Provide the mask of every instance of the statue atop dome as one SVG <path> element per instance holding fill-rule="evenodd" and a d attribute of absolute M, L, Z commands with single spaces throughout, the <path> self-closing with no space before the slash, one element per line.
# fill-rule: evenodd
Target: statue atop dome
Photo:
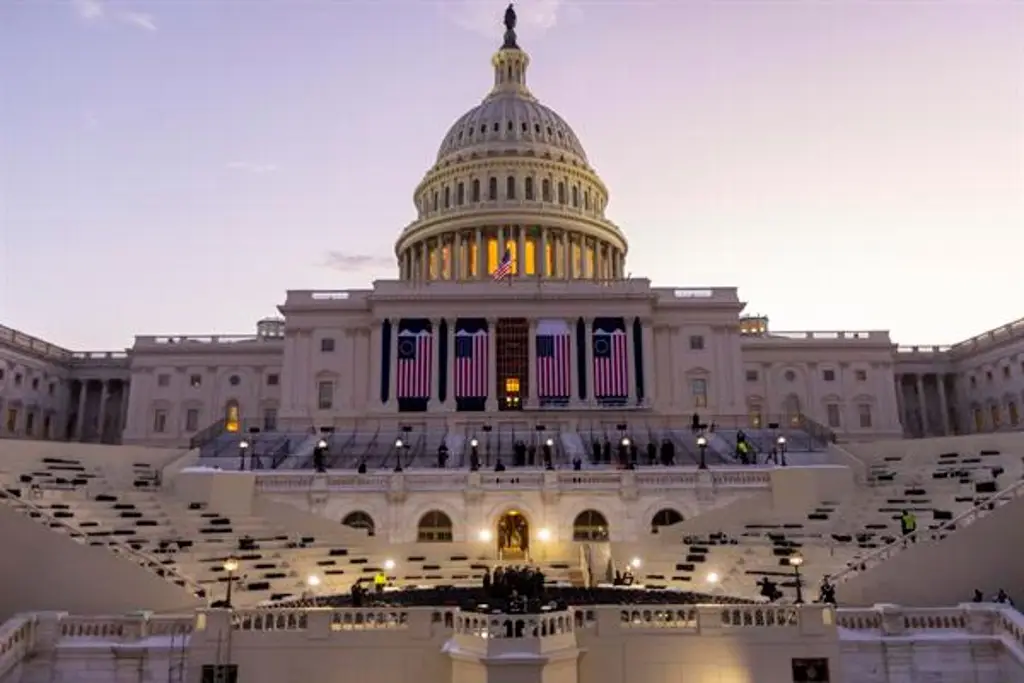
<path fill-rule="evenodd" d="M 514 8 L 514 4 L 510 3 L 505 11 L 503 22 L 506 30 L 504 36 L 504 41 L 501 49 L 519 49 L 517 42 L 517 38 L 515 30 L 517 23 L 517 15 Z"/>

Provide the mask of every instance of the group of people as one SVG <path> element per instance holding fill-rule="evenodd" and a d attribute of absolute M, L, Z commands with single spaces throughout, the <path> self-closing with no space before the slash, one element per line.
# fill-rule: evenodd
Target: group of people
<path fill-rule="evenodd" d="M 492 571 L 486 571 L 482 578 L 482 586 L 486 595 L 491 598 L 498 600 L 506 600 L 510 603 L 523 600 L 528 601 L 541 599 L 544 593 L 545 575 L 538 567 L 514 566 L 498 566 Z"/>

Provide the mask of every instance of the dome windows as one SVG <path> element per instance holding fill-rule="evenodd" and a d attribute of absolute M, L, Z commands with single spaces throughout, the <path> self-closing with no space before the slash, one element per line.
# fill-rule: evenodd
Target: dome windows
<path fill-rule="evenodd" d="M 488 201 L 496 201 L 498 198 L 498 185 L 496 177 L 493 176 L 489 178 L 488 193 Z"/>
<path fill-rule="evenodd" d="M 514 176 L 508 176 L 506 180 L 506 199 L 516 199 L 516 180 Z"/>
<path fill-rule="evenodd" d="M 473 179 L 472 184 L 471 201 L 475 203 L 479 202 L 481 199 L 481 188 L 479 179 Z"/>
<path fill-rule="evenodd" d="M 546 178 L 542 180 L 542 201 L 547 202 L 552 202 L 552 196 L 551 183 L 550 179 Z"/>
<path fill-rule="evenodd" d="M 531 201 L 535 199 L 534 188 L 534 179 L 531 177 L 526 177 L 524 185 L 524 194 L 526 200 Z"/>
<path fill-rule="evenodd" d="M 465 202 L 465 184 L 462 182 L 457 183 L 456 200 L 457 205 L 462 206 Z"/>
<path fill-rule="evenodd" d="M 566 202 L 566 187 L 564 182 L 560 181 L 558 184 L 558 203 L 564 205 Z"/>
<path fill-rule="evenodd" d="M 436 191 L 433 192 L 432 210 L 437 211 L 439 207 L 439 193 Z"/>
<path fill-rule="evenodd" d="M 451 187 L 447 185 L 444 189 L 444 208 L 447 209 L 451 207 Z"/>
<path fill-rule="evenodd" d="M 571 195 L 572 205 L 575 209 L 579 207 L 579 187 L 574 185 L 571 189 Z"/>

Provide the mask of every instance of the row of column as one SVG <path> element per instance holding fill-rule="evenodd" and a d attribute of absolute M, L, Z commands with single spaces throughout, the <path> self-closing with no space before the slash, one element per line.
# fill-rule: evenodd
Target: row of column
<path fill-rule="evenodd" d="M 611 244 L 569 231 L 549 228 L 539 228 L 539 239 L 526 234 L 532 229 L 521 226 L 500 226 L 495 228 L 478 228 L 474 230 L 458 231 L 419 242 L 407 248 L 400 258 L 400 279 L 413 281 L 434 280 L 455 281 L 490 278 L 496 264 L 490 263 L 490 240 L 496 240 L 498 260 L 502 257 L 509 242 L 514 243 L 513 276 L 567 279 L 620 279 L 624 277 L 625 255 Z M 532 263 L 527 262 L 527 242 L 534 246 Z M 547 256 L 549 249 L 552 253 L 551 264 Z M 578 263 L 573 253 L 578 251 Z"/>
<path fill-rule="evenodd" d="M 79 380 L 80 387 L 74 431 L 74 438 L 79 441 L 85 440 L 85 424 L 88 399 L 89 385 L 96 381 L 100 382 L 101 388 L 99 402 L 97 409 L 97 437 L 102 440 L 104 433 L 105 422 L 109 409 L 109 404 L 112 396 L 111 387 L 111 381 L 104 380 Z M 119 424 L 122 431 L 126 425 L 129 400 L 129 383 L 122 380 L 120 394 L 121 398 L 119 409 Z"/>
<path fill-rule="evenodd" d="M 653 330 L 650 321 L 641 320 L 643 389 L 643 396 L 638 395 L 638 385 L 635 373 L 636 346 L 631 318 L 627 318 L 625 326 L 627 350 L 627 400 L 629 405 L 637 405 L 640 399 L 647 403 L 653 395 Z M 593 319 L 587 317 L 584 321 L 584 345 L 586 398 L 581 400 L 578 361 L 580 345 L 576 320 L 567 320 L 570 337 L 570 390 L 569 407 L 581 407 L 595 405 L 593 343 Z M 447 390 L 444 399 L 440 404 L 442 410 L 453 410 L 455 405 L 455 367 L 454 356 L 456 327 L 452 318 L 447 327 L 447 364 L 442 369 L 438 343 L 442 319 L 432 319 L 431 324 L 435 342 L 433 350 L 431 380 L 431 399 L 439 399 L 441 371 L 445 373 Z M 498 357 L 496 327 L 497 318 L 487 318 L 488 332 L 488 365 L 486 410 L 497 410 Z M 524 396 L 526 407 L 536 407 L 538 384 L 536 355 L 537 319 L 529 320 L 528 353 L 528 382 L 529 394 Z M 397 400 L 397 383 L 398 340 L 396 335 L 389 349 L 389 403 Z M 393 329 L 397 330 L 398 320 L 392 320 Z"/>
<path fill-rule="evenodd" d="M 933 427 L 928 408 L 929 404 L 924 382 L 925 374 L 933 373 L 916 373 L 913 375 L 914 381 L 914 392 L 917 404 L 921 417 L 922 436 L 928 436 L 933 434 Z M 949 402 L 944 374 L 935 372 L 937 398 L 941 417 L 940 421 L 941 431 L 941 435 L 952 435 L 952 430 L 949 414 Z M 905 403 L 904 392 L 905 387 L 904 380 L 905 375 L 899 375 L 897 379 L 897 400 L 901 423 L 906 426 L 908 414 Z"/>

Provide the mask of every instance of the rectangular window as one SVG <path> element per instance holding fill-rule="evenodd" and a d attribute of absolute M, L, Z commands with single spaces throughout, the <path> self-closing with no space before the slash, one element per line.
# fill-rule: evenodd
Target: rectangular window
<path fill-rule="evenodd" d="M 198 374 L 194 374 L 190 376 L 190 386 L 193 388 L 199 388 L 202 383 L 202 376 Z"/>
<path fill-rule="evenodd" d="M 327 410 L 333 408 L 334 383 L 330 381 L 320 381 L 317 386 L 317 404 L 319 410 Z"/>
<path fill-rule="evenodd" d="M 279 386 L 279 375 L 275 373 L 276 374 L 268 374 L 266 378 L 266 382 L 267 386 Z"/>
<path fill-rule="evenodd" d="M 693 335 L 689 337 L 689 346 L 690 350 L 704 350 L 705 344 L 704 337 L 699 335 Z"/>
<path fill-rule="evenodd" d="M 14 378 L 14 382 L 16 387 L 20 387 L 21 386 L 23 381 L 23 377 L 21 373 L 16 373 Z"/>
<path fill-rule="evenodd" d="M 868 429 L 872 428 L 872 412 L 871 405 L 867 404 L 862 404 L 858 406 L 859 424 L 860 428 L 864 429 Z"/>
<path fill-rule="evenodd" d="M 219 665 L 203 664 L 201 671 L 201 683 L 238 683 L 238 665 L 233 664 L 223 665 Z"/>
<path fill-rule="evenodd" d="M 156 433 L 161 434 L 166 432 L 167 420 L 168 415 L 166 410 L 162 409 L 158 409 L 154 411 L 153 418 L 153 432 Z"/>
<path fill-rule="evenodd" d="M 823 371 L 823 380 L 826 382 L 831 382 L 835 381 L 836 377 L 835 371 L 831 369 L 827 369 Z"/>
<path fill-rule="evenodd" d="M 185 432 L 194 432 L 198 430 L 199 426 L 199 409 L 188 409 L 186 413 L 185 426 Z"/>
<path fill-rule="evenodd" d="M 157 378 L 157 383 L 158 387 L 168 387 L 170 384 L 170 374 L 160 374 Z"/>
<path fill-rule="evenodd" d="M 56 383 L 50 383 L 48 387 L 48 393 L 51 397 L 55 395 L 56 387 Z"/>
<path fill-rule="evenodd" d="M 691 391 L 693 398 L 695 407 L 699 408 L 703 408 L 707 407 L 708 401 L 708 389 L 707 380 L 702 378 L 691 380 Z"/>
<path fill-rule="evenodd" d="M 27 436 L 34 436 L 35 418 L 35 413 L 30 411 L 26 416 L 26 422 L 25 431 Z"/>
<path fill-rule="evenodd" d="M 335 340 L 332 338 L 322 338 L 320 346 L 322 352 L 333 352 L 335 349 Z"/>
<path fill-rule="evenodd" d="M 39 385 L 40 383 L 39 378 L 33 378 L 31 385 L 32 390 L 36 391 L 39 389 Z"/>
<path fill-rule="evenodd" d="M 273 408 L 268 408 L 264 410 L 263 417 L 263 431 L 276 431 L 277 427 L 277 409 Z"/>
<path fill-rule="evenodd" d="M 837 428 L 841 427 L 841 417 L 840 406 L 837 404 L 829 404 L 826 406 L 827 412 L 827 423 L 829 428 Z"/>
<path fill-rule="evenodd" d="M 862 382 L 867 381 L 867 370 L 856 370 L 855 377 L 858 382 Z"/>

